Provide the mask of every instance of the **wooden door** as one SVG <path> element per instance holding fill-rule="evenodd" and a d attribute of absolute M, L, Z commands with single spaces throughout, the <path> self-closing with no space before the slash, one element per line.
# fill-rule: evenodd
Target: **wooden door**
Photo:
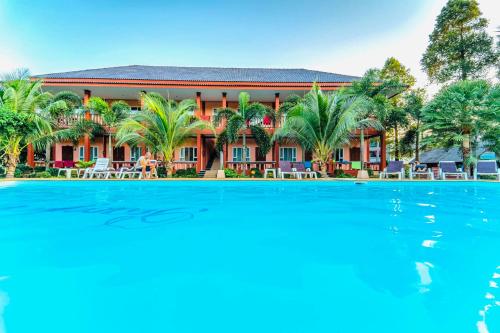
<path fill-rule="evenodd" d="M 124 161 L 125 159 L 125 153 L 123 145 L 122 147 L 114 147 L 113 152 L 113 161 Z"/>
<path fill-rule="evenodd" d="M 352 148 L 350 148 L 350 161 L 360 161 L 360 148 L 354 147 Z"/>

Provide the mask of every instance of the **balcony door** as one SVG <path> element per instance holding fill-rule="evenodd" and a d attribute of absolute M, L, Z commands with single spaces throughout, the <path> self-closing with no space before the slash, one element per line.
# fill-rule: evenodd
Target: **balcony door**
<path fill-rule="evenodd" d="M 114 147 L 113 150 L 113 161 L 124 161 L 125 159 L 125 153 L 123 145 L 122 147 Z"/>

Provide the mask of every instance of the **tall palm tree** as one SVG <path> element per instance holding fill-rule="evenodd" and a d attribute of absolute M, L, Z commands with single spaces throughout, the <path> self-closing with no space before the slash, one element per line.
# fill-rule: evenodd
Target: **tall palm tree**
<path fill-rule="evenodd" d="M 167 170 L 167 175 L 170 175 L 173 167 L 174 152 L 178 148 L 182 146 L 187 139 L 195 135 L 198 130 L 207 129 L 213 129 L 210 124 L 194 117 L 193 113 L 197 106 L 196 102 L 190 99 L 184 100 L 178 103 L 172 100 L 166 100 L 161 95 L 154 93 L 141 94 L 144 105 L 143 110 L 132 116 L 123 120 L 118 126 L 117 137 L 117 146 L 127 143 L 131 146 L 136 146 L 144 144 L 152 153 L 161 153 Z"/>
<path fill-rule="evenodd" d="M 1 116 L 0 127 L 0 150 L 6 161 L 7 171 L 6 177 L 10 178 L 14 177 L 15 170 L 18 163 L 21 152 L 31 143 L 35 143 L 44 138 L 51 135 L 52 129 L 50 122 L 40 114 L 40 110 L 46 107 L 52 98 L 51 94 L 42 91 L 42 82 L 38 80 L 30 81 L 28 72 L 24 72 L 19 75 L 12 75 L 2 82 L 0 86 L 0 112 Z"/>
<path fill-rule="evenodd" d="M 45 119 L 49 120 L 53 128 L 53 132 L 51 136 L 47 136 L 44 140 L 40 140 L 39 146 L 44 146 L 45 150 L 45 161 L 46 169 L 49 170 L 49 163 L 51 159 L 51 145 L 56 142 L 60 141 L 59 131 L 62 130 L 61 124 L 65 119 L 63 118 L 69 117 L 77 112 L 77 110 L 81 108 L 82 104 L 80 96 L 70 91 L 63 91 L 56 94 L 51 100 L 47 107 L 41 111 Z"/>
<path fill-rule="evenodd" d="M 100 97 L 91 97 L 88 102 L 86 108 L 88 110 L 91 112 L 95 112 L 101 116 L 104 124 L 108 129 L 108 136 L 107 155 L 110 159 L 110 163 L 112 163 L 111 159 L 113 152 L 113 145 L 112 143 L 113 133 L 110 131 L 115 128 L 124 120 L 130 116 L 130 106 L 126 102 L 122 101 L 115 101 L 110 105 Z"/>
<path fill-rule="evenodd" d="M 365 97 L 351 95 L 341 91 L 330 93 L 323 93 L 316 83 L 299 104 L 289 110 L 284 124 L 274 135 L 273 139 L 293 142 L 301 144 L 306 150 L 313 151 L 313 161 L 319 162 L 322 176 L 327 178 L 327 164 L 330 160 L 335 149 L 340 148 L 349 142 L 353 132 L 359 127 L 379 127 L 378 121 L 365 117 L 366 109 L 370 107 L 369 101 Z"/>
<path fill-rule="evenodd" d="M 260 103 L 250 103 L 250 95 L 246 92 L 240 92 L 238 99 L 238 109 L 226 108 L 221 108 L 217 109 L 214 118 L 214 124 L 219 124 L 222 119 L 226 119 L 226 124 L 224 129 L 219 135 L 217 139 L 216 146 L 219 151 L 222 150 L 223 145 L 230 143 L 236 143 L 241 135 L 243 148 L 242 155 L 242 161 L 246 162 L 247 134 L 247 130 L 250 130 L 257 144 L 261 154 L 266 154 L 271 148 L 271 138 L 260 123 L 264 116 L 267 116 L 274 120 L 275 116 L 273 110 Z"/>

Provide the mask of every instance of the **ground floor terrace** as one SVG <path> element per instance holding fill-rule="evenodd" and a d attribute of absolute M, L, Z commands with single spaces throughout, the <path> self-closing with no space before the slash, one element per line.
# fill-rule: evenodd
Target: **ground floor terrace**
<path fill-rule="evenodd" d="M 235 143 L 224 146 L 222 151 L 216 150 L 216 135 L 200 134 L 189 139 L 182 146 L 175 150 L 173 170 L 195 168 L 197 173 L 225 168 L 235 169 L 239 172 L 247 172 L 255 168 L 261 171 L 271 168 L 279 168 L 279 161 L 306 162 L 313 160 L 312 153 L 305 150 L 298 144 L 280 143 L 274 143 L 272 149 L 266 154 L 261 153 L 255 140 L 251 136 L 246 139 L 246 151 L 244 155 L 242 139 Z M 103 157 L 110 158 L 115 169 L 133 166 L 137 161 L 148 149 L 143 146 L 132 147 L 126 144 L 122 146 L 117 146 L 113 138 L 111 150 L 109 147 L 109 137 L 105 135 L 88 140 L 83 138 L 78 142 L 60 142 L 52 145 L 49 159 L 45 156 L 45 152 L 34 152 L 31 148 L 28 153 L 27 160 L 29 166 L 45 166 L 47 159 L 50 167 L 59 167 L 73 164 L 78 161 L 91 161 Z M 328 166 L 328 172 L 333 173 L 335 169 L 341 169 L 354 175 L 360 167 L 361 153 L 359 138 L 354 137 L 350 143 L 336 150 L 332 156 L 332 161 Z M 365 136 L 364 167 L 376 171 L 384 169 L 384 139 L 382 133 L 370 132 Z M 162 155 L 156 155 L 155 157 L 163 164 Z M 319 166 L 312 163 L 313 168 L 319 171 Z"/>

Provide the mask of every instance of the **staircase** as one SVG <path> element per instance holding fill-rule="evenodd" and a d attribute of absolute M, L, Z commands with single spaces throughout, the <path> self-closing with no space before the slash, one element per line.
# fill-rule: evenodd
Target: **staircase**
<path fill-rule="evenodd" d="M 207 163 L 206 168 L 205 170 L 201 170 L 198 174 L 199 179 L 200 178 L 214 178 L 214 180 L 217 176 L 217 170 L 219 169 L 220 165 L 220 161 L 219 157 L 214 154 L 211 157 Z"/>

